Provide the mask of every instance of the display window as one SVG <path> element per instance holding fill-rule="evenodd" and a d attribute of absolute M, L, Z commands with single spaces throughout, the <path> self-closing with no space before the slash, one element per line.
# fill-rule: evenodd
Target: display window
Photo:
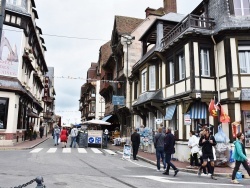
<path fill-rule="evenodd" d="M 250 147 L 250 111 L 244 111 L 243 114 L 244 127 L 245 135 L 245 145 L 246 147 Z"/>

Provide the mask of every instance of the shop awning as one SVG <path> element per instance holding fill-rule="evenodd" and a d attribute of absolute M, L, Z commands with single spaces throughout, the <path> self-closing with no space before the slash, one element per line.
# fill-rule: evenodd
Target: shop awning
<path fill-rule="evenodd" d="M 176 107 L 175 103 L 174 105 L 171 105 L 166 108 L 166 111 L 165 120 L 172 120 Z"/>
<path fill-rule="evenodd" d="M 194 102 L 190 109 L 190 118 L 193 119 L 205 119 L 207 118 L 207 114 L 208 108 L 206 104 L 202 102 L 196 102 L 195 104 Z"/>
<path fill-rule="evenodd" d="M 112 115 L 109 115 L 105 117 L 101 120 L 103 121 L 107 121 L 110 117 L 111 119 Z"/>

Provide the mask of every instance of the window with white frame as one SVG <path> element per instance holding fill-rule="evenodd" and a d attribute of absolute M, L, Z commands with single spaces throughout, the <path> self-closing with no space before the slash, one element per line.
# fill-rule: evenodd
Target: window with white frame
<path fill-rule="evenodd" d="M 201 64 L 200 62 L 201 68 L 201 76 L 210 76 L 210 63 L 209 54 L 209 50 L 207 49 L 201 49 L 200 54 L 200 58 Z"/>
<path fill-rule="evenodd" d="M 239 46 L 238 50 L 239 57 L 240 73 L 243 74 L 250 74 L 250 46 Z"/>
<path fill-rule="evenodd" d="M 180 54 L 178 57 L 179 65 L 179 76 L 180 80 L 184 79 L 185 77 L 185 63 L 184 54 Z"/>
<path fill-rule="evenodd" d="M 155 70 L 155 66 L 149 66 L 149 90 L 155 90 L 156 88 L 156 77 Z"/>
<path fill-rule="evenodd" d="M 170 84 L 174 83 L 174 63 L 173 62 L 169 62 L 169 72 Z"/>
<path fill-rule="evenodd" d="M 142 71 L 141 76 L 141 92 L 145 92 L 147 89 L 147 69 L 146 68 Z"/>
<path fill-rule="evenodd" d="M 233 0 L 234 9 L 234 13 L 237 17 L 238 16 L 250 15 L 250 0 Z"/>

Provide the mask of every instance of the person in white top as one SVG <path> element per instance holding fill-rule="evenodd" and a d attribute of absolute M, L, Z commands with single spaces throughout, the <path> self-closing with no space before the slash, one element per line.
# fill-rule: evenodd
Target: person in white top
<path fill-rule="evenodd" d="M 198 137 L 196 137 L 195 133 L 192 131 L 190 131 L 190 137 L 188 142 L 188 146 L 191 150 L 190 159 L 190 166 L 187 166 L 187 168 L 192 168 L 197 167 L 199 166 L 198 157 L 199 148 L 198 143 L 199 145 L 199 141 Z M 195 162 L 194 166 L 193 163 L 193 162 Z"/>
<path fill-rule="evenodd" d="M 78 130 L 75 125 L 73 129 L 72 129 L 70 134 L 71 138 L 71 142 L 70 147 L 74 146 L 72 147 L 76 148 L 76 138 L 78 134 Z"/>

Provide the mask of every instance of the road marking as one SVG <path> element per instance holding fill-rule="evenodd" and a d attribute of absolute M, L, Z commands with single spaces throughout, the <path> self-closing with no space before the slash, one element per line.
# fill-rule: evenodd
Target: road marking
<path fill-rule="evenodd" d="M 77 148 L 79 153 L 87 153 L 86 149 L 84 148 Z"/>
<path fill-rule="evenodd" d="M 242 187 L 244 185 L 231 184 L 227 184 L 213 183 L 197 182 L 192 182 L 188 181 L 190 182 L 174 181 L 170 179 L 173 179 L 178 180 L 178 178 L 169 178 L 158 176 L 128 176 L 131 177 L 140 178 L 144 178 L 152 180 L 157 181 L 164 183 L 180 184 L 184 184 L 199 185 L 207 185 L 224 186 L 238 186 Z"/>
<path fill-rule="evenodd" d="M 55 153 L 57 149 L 58 148 L 51 148 L 46 152 L 49 153 Z"/>
<path fill-rule="evenodd" d="M 91 148 L 91 150 L 95 153 L 99 153 L 97 154 L 102 153 L 99 149 L 95 148 Z"/>
<path fill-rule="evenodd" d="M 103 150 L 112 155 L 116 155 L 116 153 L 111 150 L 105 149 Z"/>
<path fill-rule="evenodd" d="M 71 153 L 71 148 L 63 148 L 62 154 L 63 153 Z"/>
<path fill-rule="evenodd" d="M 31 151 L 29 152 L 32 153 L 36 153 L 40 152 L 43 148 L 37 148 Z"/>

